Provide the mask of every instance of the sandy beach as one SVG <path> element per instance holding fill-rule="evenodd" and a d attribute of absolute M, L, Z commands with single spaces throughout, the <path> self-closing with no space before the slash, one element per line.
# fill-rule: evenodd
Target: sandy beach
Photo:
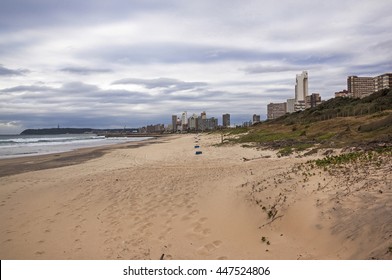
<path fill-rule="evenodd" d="M 323 156 L 319 154 L 306 157 L 278 157 L 274 151 L 245 148 L 238 145 L 216 146 L 220 141 L 220 134 L 201 134 L 196 144 L 195 135 L 173 135 L 141 143 L 123 144 L 118 147 L 98 148 L 56 155 L 0 160 L 0 259 L 235 259 L 392 259 L 392 167 L 390 158 L 386 158 L 377 166 L 358 165 L 346 170 L 326 170 L 311 167 L 306 161 Z M 195 156 L 195 150 L 203 152 Z"/>

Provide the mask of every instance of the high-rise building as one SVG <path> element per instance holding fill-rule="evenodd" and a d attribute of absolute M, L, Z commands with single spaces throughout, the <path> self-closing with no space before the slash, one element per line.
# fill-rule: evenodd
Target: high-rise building
<path fill-rule="evenodd" d="M 230 114 L 223 114 L 222 119 L 222 126 L 225 127 L 230 127 Z"/>
<path fill-rule="evenodd" d="M 283 103 L 271 103 L 267 105 L 267 117 L 269 120 L 278 118 L 286 114 L 287 110 L 287 103 L 285 102 Z"/>
<path fill-rule="evenodd" d="M 261 119 L 260 116 L 261 115 L 254 114 L 253 117 L 252 124 L 259 123 Z"/>
<path fill-rule="evenodd" d="M 182 129 L 182 125 L 181 120 L 178 116 L 177 120 L 176 131 L 181 131 Z"/>
<path fill-rule="evenodd" d="M 287 113 L 294 113 L 295 111 L 295 99 L 287 99 Z"/>
<path fill-rule="evenodd" d="M 347 81 L 348 95 L 357 98 L 362 98 L 367 96 L 377 91 L 388 88 L 392 88 L 392 73 L 387 73 L 374 77 L 368 77 L 348 76 Z"/>
<path fill-rule="evenodd" d="M 201 114 L 201 118 L 204 119 L 208 118 L 206 117 L 206 113 L 204 110 Z"/>
<path fill-rule="evenodd" d="M 306 101 L 306 97 L 308 96 L 308 73 L 307 71 L 303 71 L 301 74 L 297 74 L 296 76 L 295 95 L 295 103 L 301 103 Z"/>
<path fill-rule="evenodd" d="M 322 103 L 320 94 L 318 93 L 312 93 L 311 95 L 306 97 L 306 108 L 313 108 L 321 104 Z"/>
<path fill-rule="evenodd" d="M 392 88 L 392 73 L 386 73 L 382 75 L 380 75 L 374 78 L 374 90 L 375 92 L 380 90 L 388 88 Z"/>
<path fill-rule="evenodd" d="M 185 111 L 182 113 L 181 122 L 183 125 L 187 125 L 188 123 L 187 112 Z"/>
<path fill-rule="evenodd" d="M 362 98 L 371 94 L 375 91 L 374 81 L 374 77 L 367 77 L 349 76 L 347 79 L 347 86 L 349 94 L 350 95 L 355 98 Z"/>
<path fill-rule="evenodd" d="M 172 132 L 177 132 L 177 115 L 172 115 Z"/>
<path fill-rule="evenodd" d="M 206 118 L 204 119 L 201 117 L 199 117 L 198 120 L 198 130 L 204 131 L 207 130 L 213 130 L 217 128 L 218 124 L 218 119 L 214 118 L 215 117 L 210 118 Z"/>
<path fill-rule="evenodd" d="M 182 114 L 181 119 L 182 131 L 186 131 L 188 128 L 188 122 L 187 113 L 185 110 Z"/>
<path fill-rule="evenodd" d="M 198 116 L 195 114 L 194 114 L 189 118 L 188 122 L 189 128 L 191 131 L 197 131 L 198 129 Z"/>

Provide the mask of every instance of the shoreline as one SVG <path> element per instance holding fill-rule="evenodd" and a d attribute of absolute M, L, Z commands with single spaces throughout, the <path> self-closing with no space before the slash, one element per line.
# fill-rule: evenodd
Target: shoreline
<path fill-rule="evenodd" d="M 158 142 L 160 139 L 164 139 L 169 136 L 155 138 L 139 141 L 132 141 L 124 143 L 115 144 L 111 144 L 93 147 L 80 148 L 70 151 L 59 152 L 47 154 L 21 156 L 10 158 L 0 158 L 0 178 L 6 176 L 15 175 L 27 172 L 49 169 L 80 164 L 87 161 L 98 158 L 111 151 L 117 149 L 136 148 Z"/>

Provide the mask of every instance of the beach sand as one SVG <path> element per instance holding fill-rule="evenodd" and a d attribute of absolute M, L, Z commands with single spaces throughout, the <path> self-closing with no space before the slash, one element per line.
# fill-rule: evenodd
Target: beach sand
<path fill-rule="evenodd" d="M 385 159 L 380 166 L 358 166 L 351 169 L 331 172 L 306 165 L 306 161 L 321 155 L 299 158 L 294 156 L 278 158 L 273 151 L 244 148 L 238 145 L 219 147 L 220 135 L 201 134 L 197 143 L 194 135 L 175 135 L 145 142 L 61 154 L 0 161 L 0 259 L 225 259 L 392 259 L 392 171 L 390 159 Z M 195 155 L 196 150 L 202 151 L 201 155 Z"/>

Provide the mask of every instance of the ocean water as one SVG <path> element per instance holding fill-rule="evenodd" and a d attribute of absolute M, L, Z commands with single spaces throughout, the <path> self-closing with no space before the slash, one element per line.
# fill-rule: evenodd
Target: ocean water
<path fill-rule="evenodd" d="M 106 138 L 103 136 L 98 136 L 94 134 L 67 134 L 63 135 L 0 135 L 0 158 L 9 158 L 26 156 L 48 154 L 70 151 L 81 148 L 102 146 L 136 141 L 141 141 L 149 139 L 151 137 L 124 137 Z"/>

